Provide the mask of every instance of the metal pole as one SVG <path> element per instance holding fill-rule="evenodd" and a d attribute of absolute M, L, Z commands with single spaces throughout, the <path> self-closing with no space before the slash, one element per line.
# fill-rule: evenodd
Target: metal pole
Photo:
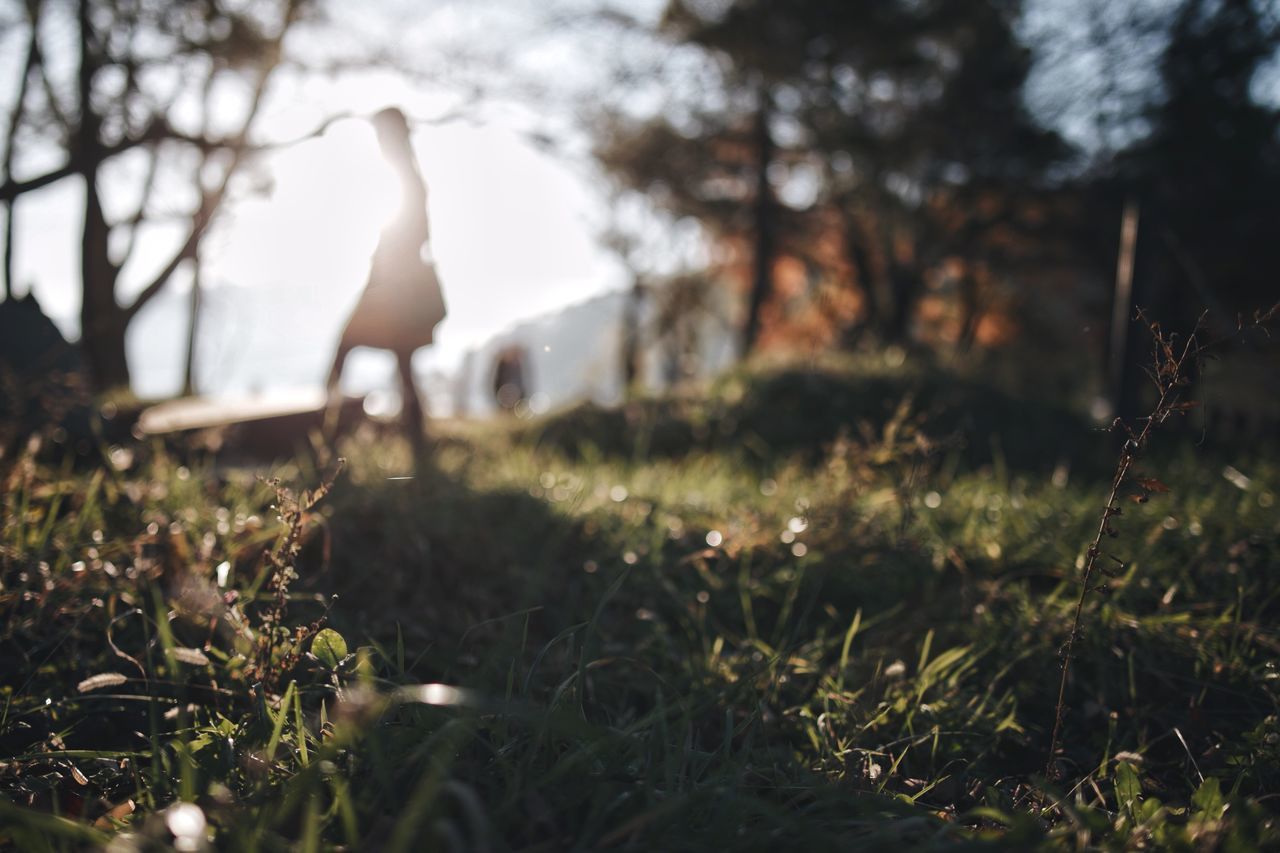
<path fill-rule="evenodd" d="M 1110 393 L 1113 415 L 1119 415 L 1125 401 L 1122 400 L 1130 329 L 1130 318 L 1133 308 L 1132 302 L 1136 247 L 1140 213 L 1140 206 L 1136 198 L 1130 197 L 1126 201 L 1122 217 L 1119 253 L 1117 265 L 1110 333 L 1109 370 Z"/>
<path fill-rule="evenodd" d="M 198 253 L 193 262 L 193 272 L 190 299 L 190 309 L 186 348 L 182 395 L 192 397 L 195 393 L 194 377 L 195 371 L 195 356 L 198 322 L 201 305 L 201 262 Z"/>

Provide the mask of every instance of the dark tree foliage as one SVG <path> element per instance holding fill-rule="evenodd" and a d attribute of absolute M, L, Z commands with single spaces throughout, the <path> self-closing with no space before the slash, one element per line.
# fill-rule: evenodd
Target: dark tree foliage
<path fill-rule="evenodd" d="M 1229 336 L 1238 318 L 1275 303 L 1275 271 L 1280 262 L 1276 229 L 1280 219 L 1280 109 L 1259 100 L 1260 71 L 1275 58 L 1280 42 L 1280 20 L 1254 0 L 1186 0 L 1136 23 L 1140 29 L 1165 33 L 1158 69 L 1158 82 L 1146 106 L 1133 116 L 1146 132 L 1101 165 L 1087 187 L 1089 223 L 1098 229 L 1085 244 L 1103 268 L 1114 261 L 1121 204 L 1128 204 L 1138 215 L 1131 291 L 1117 286 L 1110 338 L 1109 391 L 1117 414 L 1131 418 L 1143 408 L 1142 393 L 1151 389 L 1143 367 L 1148 356 L 1145 338 L 1131 318 L 1137 305 L 1171 329 L 1191 330 L 1206 310 L 1212 338 Z"/>
<path fill-rule="evenodd" d="M 852 281 L 862 294 L 864 326 L 885 340 L 904 341 L 927 274 L 949 258 L 962 257 L 959 290 L 973 284 L 972 270 L 1010 269 L 1021 252 L 1020 235 L 1033 229 L 1032 203 L 1067 150 L 1055 135 L 1034 124 L 1021 100 L 1031 56 L 1014 34 L 1020 4 L 993 0 L 976 3 L 808 0 L 783 4 L 738 0 L 716 14 L 700 13 L 692 3 L 673 0 L 662 22 L 667 36 L 705 49 L 721 67 L 725 90 L 679 122 L 663 114 L 646 121 L 611 125 L 597 152 L 605 166 L 625 184 L 648 193 L 662 206 L 701 219 L 715 233 L 742 239 L 753 246 L 754 262 L 744 341 L 748 350 L 755 341 L 761 304 L 769 298 L 771 263 L 780 252 L 800 256 L 836 222 Z M 782 202 L 776 193 L 791 173 L 816 175 L 814 199 L 802 204 Z"/>
<path fill-rule="evenodd" d="M 1010 269 L 1028 250 L 1026 239 L 1042 237 L 1036 201 L 1049 186 L 1052 169 L 1068 153 L 1058 137 L 1034 123 L 1021 99 L 1031 57 L 1013 33 L 1019 4 L 1006 2 L 882 4 L 898 14 L 878 21 L 888 34 L 862 46 L 851 35 L 868 31 L 857 6 L 842 7 L 818 84 L 809 83 L 802 120 L 812 131 L 817 151 L 834 167 L 828 171 L 827 202 L 840 213 L 851 267 L 856 271 L 867 299 L 866 321 L 883 339 L 901 341 L 907 337 L 909 319 L 927 271 L 949 257 L 959 259 L 961 299 L 970 299 L 977 267 Z"/>
<path fill-rule="evenodd" d="M 1259 72 L 1280 46 L 1280 21 L 1264 15 L 1252 0 L 1187 0 L 1176 12 L 1160 68 L 1162 96 L 1146 113 L 1152 131 L 1117 158 L 1117 172 L 1121 185 L 1141 202 L 1145 248 L 1137 273 L 1146 291 L 1139 298 L 1162 305 L 1166 322 L 1188 327 L 1203 307 L 1225 317 L 1274 302 L 1280 257 L 1280 111 L 1255 97 Z"/>

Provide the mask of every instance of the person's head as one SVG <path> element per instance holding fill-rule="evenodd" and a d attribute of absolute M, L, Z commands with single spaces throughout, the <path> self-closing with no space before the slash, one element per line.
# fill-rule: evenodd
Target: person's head
<path fill-rule="evenodd" d="M 384 149 L 394 145 L 402 145 L 408 142 L 409 134 L 409 129 L 407 121 L 402 111 L 395 107 L 387 107 L 374 114 L 371 118 L 379 143 Z"/>

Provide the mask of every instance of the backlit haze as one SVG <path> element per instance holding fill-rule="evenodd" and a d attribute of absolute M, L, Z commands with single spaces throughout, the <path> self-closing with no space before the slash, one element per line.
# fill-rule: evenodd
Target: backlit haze
<path fill-rule="evenodd" d="M 452 372 L 465 352 L 518 323 L 622 286 L 625 277 L 613 257 L 597 244 L 606 199 L 594 188 L 584 159 L 549 153 L 533 142 L 548 125 L 536 112 L 508 98 L 468 99 L 446 85 L 435 87 L 389 73 L 363 72 L 336 77 L 282 78 L 256 126 L 260 140 L 303 139 L 334 116 L 346 115 L 317 136 L 266 155 L 244 182 L 202 247 L 204 291 L 197 362 L 197 388 L 208 393 L 234 393 L 320 384 L 342 327 L 364 284 L 379 230 L 395 204 L 396 187 L 364 116 L 386 106 L 400 106 L 410 118 L 413 144 L 428 188 L 431 243 L 449 309 L 434 346 L 418 353 L 414 367 L 419 376 Z M 16 281 L 32 287 L 46 310 L 70 337 L 78 335 L 78 258 L 80 185 L 67 181 L 23 199 L 17 225 Z M 180 388 L 190 277 L 179 274 L 166 293 L 146 308 L 130 331 L 129 348 L 136 392 L 147 397 L 172 394 Z M 169 253 L 177 233 L 153 228 L 124 274 L 125 294 Z M 343 385 L 350 393 L 387 385 L 391 362 L 380 353 L 357 352 Z M 480 4 L 469 22 L 456 4 L 446 3 L 422 19 L 443 22 L 434 35 L 448 35 L 447 23 L 462 37 L 501 4 Z M 397 4 L 390 3 L 381 26 L 393 26 Z"/>
<path fill-rule="evenodd" d="M 197 350 L 196 389 L 211 394 L 317 386 L 328 368 L 340 331 L 366 280 L 370 257 L 397 190 L 364 117 L 386 106 L 399 106 L 409 116 L 415 150 L 428 188 L 431 241 L 449 311 L 433 347 L 419 352 L 414 365 L 421 380 L 451 376 L 466 353 L 516 325 L 625 286 L 628 278 L 615 256 L 598 244 L 611 212 L 606 183 L 592 168 L 574 112 L 588 105 L 582 93 L 613 99 L 605 72 L 619 45 L 554 21 L 551 8 L 507 0 L 382 1 L 368 4 L 331 4 L 328 24 L 290 36 L 291 49 L 313 65 L 359 53 L 359 45 L 394 43 L 412 75 L 390 71 L 341 71 L 331 75 L 291 72 L 277 77 L 254 130 L 256 141 L 301 140 L 264 156 L 242 180 L 202 246 L 204 299 Z M 19 290 L 29 285 L 67 335 L 78 336 L 80 184 L 70 179 L 20 199 L 17 226 L 16 280 Z M 182 272 L 130 327 L 129 348 L 135 390 L 143 397 L 168 396 L 180 389 L 191 276 Z M 121 281 L 126 300 L 173 249 L 182 225 L 180 215 L 173 224 L 149 227 Z M 1041 102 L 1041 113 L 1087 149 L 1107 142 L 1088 138 L 1100 124 L 1090 118 L 1093 98 L 1081 96 L 1075 103 Z M 1069 58 L 1086 36 L 1068 27 L 1063 5 L 1044 0 L 1029 4 L 1028 30 L 1057 33 L 1053 43 Z M 344 383 L 352 394 L 389 384 L 391 356 L 363 351 L 354 354 Z M 1032 81 L 1032 100 L 1048 73 L 1069 73 L 1086 82 L 1102 79 L 1096 69 L 1073 67 L 1060 59 L 1046 64 Z M 106 199 L 125 213 L 135 180 L 112 183 L 108 174 Z M 1122 76 L 1131 90 L 1149 84 L 1150 65 L 1138 57 Z M 609 331 L 540 323 L 538 335 L 582 337 Z M 632 0 L 616 4 L 643 20 L 661 11 L 661 0 Z M 19 61 L 13 33 L 0 34 L 0 68 Z M 662 257 L 646 264 L 652 270 L 679 253 L 673 233 L 659 242 Z M 577 0 L 559 0 L 553 7 L 565 16 L 594 6 Z M 561 343 L 550 339 L 521 341 L 534 352 Z M 663 99 L 669 92 L 636 89 L 630 97 Z M 189 210 L 189 198 L 172 202 L 177 213 Z M 597 326 L 605 311 L 583 313 Z"/>

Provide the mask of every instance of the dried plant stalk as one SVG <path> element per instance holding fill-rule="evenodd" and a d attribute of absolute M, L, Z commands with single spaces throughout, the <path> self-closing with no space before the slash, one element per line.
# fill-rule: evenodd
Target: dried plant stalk
<path fill-rule="evenodd" d="M 1159 393 L 1159 398 L 1138 433 L 1117 417 L 1110 428 L 1125 434 L 1108 498 L 1102 512 L 1095 537 L 1087 549 L 1071 630 L 1062 652 L 1063 662 L 1046 770 L 1050 777 L 1054 777 L 1054 760 L 1059 750 L 1067 685 L 1076 641 L 1079 637 L 1084 606 L 1090 593 L 1103 589 L 1093 581 L 1098 573 L 1113 575 L 1124 568 L 1124 562 L 1102 549 L 1103 537 L 1117 535 L 1111 521 L 1122 512 L 1119 502 L 1122 488 L 1130 481 L 1137 458 L 1145 448 L 1154 429 L 1173 416 L 1193 408 L 1197 403 L 1179 400 L 1182 390 L 1191 383 L 1191 372 L 1202 350 L 1198 337 L 1206 316 L 1203 315 L 1178 351 L 1175 334 L 1165 334 L 1158 323 L 1149 321 L 1140 310 L 1137 317 L 1146 324 L 1154 340 L 1153 367 L 1147 371 Z M 1152 492 L 1168 491 L 1166 487 L 1156 479 L 1132 477 L 1139 491 L 1137 499 L 1144 502 Z M 1111 565 L 1098 563 L 1104 557 Z"/>
<path fill-rule="evenodd" d="M 1152 365 L 1147 372 L 1159 394 L 1156 404 L 1138 432 L 1118 418 L 1112 424 L 1111 429 L 1125 434 L 1108 498 L 1101 515 L 1097 532 L 1087 550 L 1070 634 L 1062 650 L 1063 663 L 1046 768 L 1047 776 L 1054 778 L 1054 761 L 1060 749 L 1066 690 L 1076 642 L 1080 635 L 1084 606 L 1090 593 L 1103 590 L 1104 585 L 1094 583 L 1097 573 L 1113 576 L 1124 569 L 1125 562 L 1101 549 L 1104 537 L 1118 535 L 1111 522 L 1122 511 L 1119 502 L 1122 488 L 1131 481 L 1137 488 L 1136 501 L 1145 502 L 1152 493 L 1169 491 L 1158 479 L 1133 476 L 1133 467 L 1156 427 L 1196 406 L 1197 402 L 1179 400 L 1183 390 L 1191 383 L 1193 370 L 1200 362 L 1201 355 L 1249 329 L 1258 330 L 1269 336 L 1269 328 L 1280 315 L 1280 302 L 1266 310 L 1255 312 L 1251 322 L 1238 318 L 1236 332 L 1227 338 L 1205 344 L 1200 340 L 1208 312 L 1202 314 L 1179 349 L 1176 334 L 1166 334 L 1158 323 L 1150 320 L 1140 309 L 1136 317 L 1148 327 L 1154 342 Z"/>

